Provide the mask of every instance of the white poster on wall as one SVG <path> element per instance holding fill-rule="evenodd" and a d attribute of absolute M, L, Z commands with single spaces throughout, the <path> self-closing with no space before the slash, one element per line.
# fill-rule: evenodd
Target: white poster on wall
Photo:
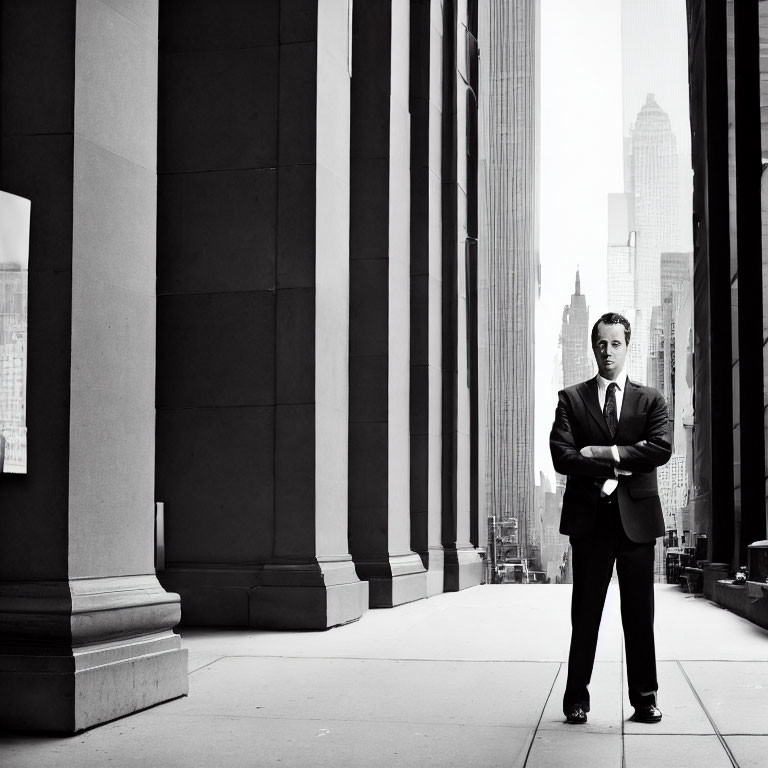
<path fill-rule="evenodd" d="M 31 201 L 21 197 L 0 191 L 0 465 L 3 473 L 27 473 L 27 436 L 26 413 L 28 269 Z"/>

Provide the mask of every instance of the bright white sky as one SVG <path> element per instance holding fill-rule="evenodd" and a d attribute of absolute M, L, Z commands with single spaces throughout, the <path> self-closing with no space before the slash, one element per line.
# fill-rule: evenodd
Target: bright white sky
<path fill-rule="evenodd" d="M 581 273 L 581 291 L 586 295 L 592 321 L 606 310 L 606 275 L 607 193 L 623 191 L 623 141 L 621 28 L 621 0 L 541 0 L 541 156 L 540 243 L 542 287 L 536 315 L 536 415 L 534 468 L 554 478 L 548 447 L 548 436 L 554 414 L 557 392 L 554 365 L 564 306 L 571 300 L 577 264 Z M 687 151 L 685 72 L 670 86 L 670 61 L 674 70 L 686 66 L 684 0 L 640 0 L 649 7 L 658 4 L 648 29 L 641 39 L 648 40 L 647 57 L 652 59 L 648 85 L 639 81 L 629 96 L 630 104 L 638 100 L 636 111 L 643 105 L 645 92 L 654 91 L 661 107 L 671 114 L 679 150 Z M 674 21 L 659 19 L 676 7 Z M 670 41 L 679 40 L 677 49 L 669 53 Z M 668 59 L 659 49 L 667 47 Z"/>

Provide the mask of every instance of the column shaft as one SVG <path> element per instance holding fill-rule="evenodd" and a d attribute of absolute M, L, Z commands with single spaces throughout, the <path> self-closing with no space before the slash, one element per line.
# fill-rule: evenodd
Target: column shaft
<path fill-rule="evenodd" d="M 694 494 L 695 520 L 692 529 L 708 533 L 710 561 L 728 562 L 732 559 L 734 536 L 733 422 L 731 412 L 718 406 L 732 398 L 731 298 L 729 252 L 729 207 L 728 158 L 723 149 L 728 146 L 728 88 L 727 84 L 726 5 L 720 0 L 708 0 L 704 3 L 688 3 L 692 147 L 694 178 L 694 294 L 696 301 L 694 314 L 695 356 Z"/>
<path fill-rule="evenodd" d="M 411 347 L 410 411 L 411 469 L 411 548 L 419 554 L 427 571 L 427 592 L 431 595 L 443 592 L 444 558 L 441 535 L 440 473 L 441 469 L 441 277 L 441 146 L 440 142 L 442 53 L 442 18 L 439 0 L 415 0 L 411 2 L 410 53 L 411 175 Z"/>
<path fill-rule="evenodd" d="M 2 5 L 2 188 L 31 200 L 28 405 L 28 474 L 3 479 L 0 545 L 0 723 L 1 727 L 66 732 L 77 731 L 187 693 L 186 655 L 171 628 L 179 621 L 179 596 L 163 591 L 154 574 L 153 526 L 156 153 L 157 3 L 149 2 L 124 14 L 97 0 L 47 4 L 11 2 Z"/>
<path fill-rule="evenodd" d="M 445 591 L 454 591 L 481 583 L 482 565 L 477 549 L 472 545 L 470 520 L 472 512 L 471 491 L 472 487 L 470 425 L 471 398 L 469 368 L 471 343 L 467 331 L 467 260 L 468 227 L 467 98 L 467 58 L 464 54 L 466 43 L 466 17 L 459 23 L 458 2 L 444 2 L 443 7 L 442 215 L 442 304 L 443 322 L 442 345 L 443 390 L 442 420 L 443 440 L 442 473 L 443 544 L 445 549 Z"/>
<path fill-rule="evenodd" d="M 734 566 L 747 564 L 747 548 L 751 542 L 765 539 L 765 434 L 764 415 L 765 393 L 763 356 L 752 354 L 752 350 L 762 348 L 765 339 L 762 322 L 756 320 L 763 317 L 763 258 L 757 259 L 754 254 L 762 248 L 761 198 L 760 187 L 761 179 L 760 28 L 757 2 L 733 3 L 735 65 L 729 85 L 733 92 L 735 135 L 735 177 L 732 197 L 735 201 L 735 223 L 738 234 L 735 254 L 737 278 L 736 282 L 738 323 L 734 358 L 738 358 L 738 393 L 734 387 L 734 401 L 737 405 L 739 472 L 735 506 L 737 531 L 734 544 Z"/>
<path fill-rule="evenodd" d="M 387 607 L 426 596 L 426 573 L 420 557 L 411 550 L 409 417 L 410 342 L 410 202 L 409 29 L 410 13 L 408 4 L 380 0 L 355 6 L 353 29 L 353 61 L 351 127 L 350 314 L 350 367 L 349 490 L 350 546 L 359 576 L 370 581 L 371 607 Z"/>
<path fill-rule="evenodd" d="M 349 141 L 348 2 L 230 4 L 167 1 L 161 14 L 160 185 L 161 205 L 159 272 L 158 499 L 165 503 L 167 547 L 164 581 L 182 594 L 183 621 L 190 624 L 232 624 L 281 628 L 325 628 L 359 618 L 367 603 L 366 585 L 358 581 L 348 550 L 346 531 L 346 475 L 347 371 Z"/>

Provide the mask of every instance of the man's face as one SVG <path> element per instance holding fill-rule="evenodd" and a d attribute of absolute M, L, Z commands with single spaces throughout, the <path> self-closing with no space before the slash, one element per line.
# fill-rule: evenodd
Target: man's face
<path fill-rule="evenodd" d="M 625 327 L 620 323 L 613 324 L 599 323 L 597 337 L 593 350 L 600 375 L 606 379 L 615 380 L 624 368 L 628 348 L 625 339 Z"/>

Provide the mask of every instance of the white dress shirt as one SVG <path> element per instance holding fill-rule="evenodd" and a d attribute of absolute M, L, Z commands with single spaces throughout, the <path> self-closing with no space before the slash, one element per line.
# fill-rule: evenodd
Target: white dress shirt
<path fill-rule="evenodd" d="M 626 386 L 627 376 L 626 370 L 622 370 L 616 379 L 613 381 L 606 379 L 599 374 L 596 376 L 598 388 L 598 398 L 601 411 L 605 410 L 604 409 L 607 390 L 609 384 L 614 383 L 617 385 L 615 392 L 617 423 L 620 419 L 624 392 Z"/>
<path fill-rule="evenodd" d="M 598 398 L 601 411 L 605 410 L 604 409 L 607 391 L 608 386 L 613 382 L 617 385 L 614 391 L 616 406 L 616 410 L 617 424 L 620 419 L 624 393 L 627 379 L 627 374 L 626 370 L 622 370 L 615 380 L 611 381 L 597 374 L 596 378 L 598 387 Z M 618 485 L 617 479 L 612 478 L 605 481 L 601 488 L 602 495 L 611 495 L 616 489 Z M 614 460 L 618 468 L 620 460 L 618 449 L 616 445 L 612 445 L 611 449 Z"/>

